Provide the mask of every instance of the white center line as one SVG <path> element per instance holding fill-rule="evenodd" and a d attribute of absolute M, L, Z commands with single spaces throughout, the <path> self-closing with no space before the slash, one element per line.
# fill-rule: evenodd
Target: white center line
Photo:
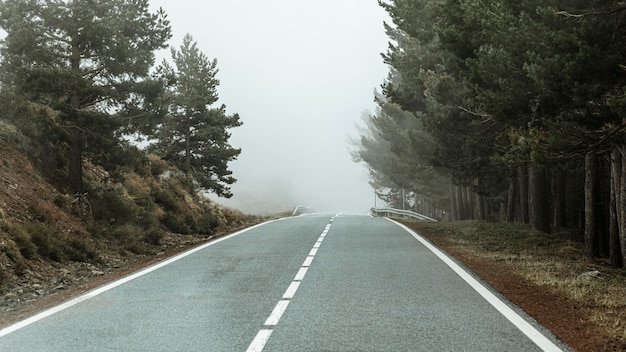
<path fill-rule="evenodd" d="M 288 300 L 280 300 L 277 304 L 272 312 L 265 322 L 264 325 L 269 326 L 274 326 L 278 324 L 278 322 L 287 308 L 288 305 L 290 301 Z"/>
<path fill-rule="evenodd" d="M 283 295 L 282 299 L 292 299 L 294 296 L 301 282 L 299 281 L 295 281 L 291 283 Z"/>
<path fill-rule="evenodd" d="M 258 332 L 258 333 L 246 351 L 247 352 L 259 352 L 263 351 L 265 345 L 269 339 L 272 333 L 272 330 L 268 329 L 263 329 Z"/>
<path fill-rule="evenodd" d="M 298 272 L 294 279 L 294 281 L 302 281 L 308 269 L 307 267 L 301 267 Z"/>
<path fill-rule="evenodd" d="M 312 256 L 307 256 L 307 257 L 303 263 L 302 266 L 304 267 L 308 267 L 310 266 L 312 262 L 314 257 Z"/>
<path fill-rule="evenodd" d="M 332 224 L 327 224 L 324 230 L 311 250 L 299 270 L 294 279 L 284 293 L 281 300 L 277 304 L 270 315 L 263 325 L 267 327 L 276 326 L 289 305 L 290 301 L 295 295 L 302 281 L 319 249 L 321 243 L 330 230 L 331 225 Z M 268 329 L 261 329 L 249 346 L 246 352 L 262 352 L 271 335 L 274 330 Z M 331 218 L 331 223 L 335 219 Z"/>

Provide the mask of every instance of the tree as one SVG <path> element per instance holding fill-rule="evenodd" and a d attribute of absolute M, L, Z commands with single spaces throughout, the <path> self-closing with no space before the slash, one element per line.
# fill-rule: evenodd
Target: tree
<path fill-rule="evenodd" d="M 172 49 L 171 53 L 174 66 L 164 61 L 158 72 L 166 83 L 166 91 L 163 96 L 166 113 L 162 121 L 152 133 L 157 141 L 150 149 L 192 177 L 198 184 L 200 188 L 214 192 L 220 196 L 228 197 L 232 196 L 228 186 L 236 181 L 227 164 L 238 156 L 242 150 L 233 148 L 228 142 L 230 135 L 228 129 L 242 125 L 238 114 L 226 115 L 225 106 L 212 107 L 218 100 L 217 88 L 219 81 L 216 77 L 217 71 L 217 59 L 210 60 L 198 48 L 191 35 L 187 33 L 179 50 Z"/>
<path fill-rule="evenodd" d="M 399 207 L 403 207 L 402 194 L 409 195 L 420 200 L 422 204 L 427 203 L 443 210 L 448 202 L 448 178 L 432 165 L 432 158 L 436 145 L 431 136 L 425 131 L 420 120 L 411 113 L 401 109 L 398 105 L 390 102 L 382 95 L 376 93 L 376 100 L 378 107 L 375 114 L 367 114 L 363 117 L 365 125 L 361 129 L 360 139 L 351 141 L 355 148 L 352 152 L 353 161 L 366 163 L 370 172 L 370 184 L 388 204 L 395 204 Z"/>
<path fill-rule="evenodd" d="M 124 108 L 138 99 L 139 87 L 148 76 L 149 70 L 154 62 L 154 50 L 166 47 L 166 42 L 170 37 L 170 27 L 164 12 L 160 10 L 154 14 L 149 12 L 147 0 L 95 0 L 91 1 L 35 0 L 6 0 L 0 3 L 0 25 L 8 34 L 0 49 L 3 59 L 1 69 L 2 81 L 32 102 L 44 105 L 58 112 L 58 120 L 53 122 L 61 135 L 60 144 L 65 146 L 69 166 L 68 183 L 73 192 L 82 193 L 82 164 L 84 150 L 96 155 L 106 154 L 106 148 L 120 143 L 116 135 L 126 123 L 119 117 Z"/>

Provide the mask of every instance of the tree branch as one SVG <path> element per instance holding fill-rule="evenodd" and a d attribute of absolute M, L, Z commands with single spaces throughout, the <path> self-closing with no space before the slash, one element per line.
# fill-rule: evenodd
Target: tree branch
<path fill-rule="evenodd" d="M 489 114 L 482 112 L 480 112 L 472 111 L 462 106 L 458 106 L 458 108 L 464 112 L 465 112 L 474 116 L 476 116 L 484 118 L 491 119 L 492 116 Z"/>
<path fill-rule="evenodd" d="M 556 12 L 556 15 L 558 15 L 570 18 L 583 19 L 583 18 L 588 16 L 605 15 L 610 15 L 621 12 L 626 11 L 626 6 L 620 6 L 622 7 L 617 7 L 609 10 L 599 11 L 594 10 L 590 10 L 586 12 L 575 14 L 570 13 L 566 11 L 560 11 Z"/>

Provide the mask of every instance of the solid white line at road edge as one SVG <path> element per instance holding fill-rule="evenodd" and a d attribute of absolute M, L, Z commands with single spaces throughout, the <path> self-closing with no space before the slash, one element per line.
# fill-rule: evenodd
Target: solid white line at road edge
<path fill-rule="evenodd" d="M 403 224 L 387 218 L 390 221 L 404 229 L 425 246 L 445 263 L 458 275 L 465 281 L 488 302 L 540 348 L 544 351 L 555 352 L 562 352 L 563 350 L 555 344 L 505 303 L 501 300 L 471 275 L 457 264 L 448 256 L 418 234 Z"/>
<path fill-rule="evenodd" d="M 220 242 L 261 226 L 276 221 L 280 221 L 278 220 L 273 220 L 258 224 L 231 234 L 214 240 L 168 259 L 146 268 L 128 276 L 108 284 L 95 289 L 84 294 L 59 305 L 48 309 L 26 319 L 0 330 L 0 338 L 43 319 L 85 301 L 128 282 L 138 278 L 204 249 Z"/>

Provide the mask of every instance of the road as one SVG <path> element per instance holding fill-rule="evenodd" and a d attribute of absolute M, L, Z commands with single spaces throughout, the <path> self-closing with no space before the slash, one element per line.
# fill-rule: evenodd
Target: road
<path fill-rule="evenodd" d="M 445 256 L 443 260 L 415 235 L 390 220 L 366 216 L 313 214 L 269 222 L 219 240 L 91 292 L 72 301 L 0 331 L 0 351 L 364 351 L 559 351 L 562 346 L 548 333 L 523 319 L 471 276 L 464 272 Z"/>

